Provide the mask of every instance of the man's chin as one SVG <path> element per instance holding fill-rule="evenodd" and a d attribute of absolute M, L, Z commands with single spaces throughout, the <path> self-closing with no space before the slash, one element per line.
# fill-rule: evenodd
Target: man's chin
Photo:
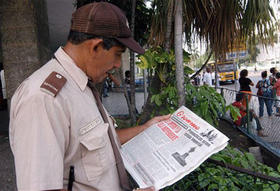
<path fill-rule="evenodd" d="M 102 83 L 107 77 L 109 75 L 107 73 L 102 76 L 97 77 L 93 78 L 92 76 L 91 80 L 96 84 Z"/>
<path fill-rule="evenodd" d="M 107 74 L 97 80 L 97 83 L 101 83 L 106 79 L 108 75 Z"/>

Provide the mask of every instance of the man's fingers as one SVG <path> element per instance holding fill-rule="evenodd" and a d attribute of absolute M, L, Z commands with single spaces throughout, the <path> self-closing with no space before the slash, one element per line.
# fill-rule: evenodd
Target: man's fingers
<path fill-rule="evenodd" d="M 170 118 L 171 114 L 169 114 L 167 115 L 159 116 L 155 117 L 155 120 L 159 122 L 160 121 L 165 120 Z"/>
<path fill-rule="evenodd" d="M 169 115 L 158 116 L 151 119 L 143 125 L 144 129 L 145 129 L 153 125 L 154 124 L 164 120 L 166 120 L 170 118 L 171 114 L 167 114 Z"/>

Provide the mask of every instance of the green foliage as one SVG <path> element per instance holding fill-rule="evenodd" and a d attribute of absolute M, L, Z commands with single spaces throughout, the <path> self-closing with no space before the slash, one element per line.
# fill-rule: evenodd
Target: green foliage
<path fill-rule="evenodd" d="M 225 102 L 224 98 L 219 94 L 216 92 L 214 88 L 207 86 L 202 86 L 198 87 L 194 86 L 190 83 L 185 84 L 186 94 L 186 106 L 213 126 L 217 126 L 218 124 L 218 119 L 222 116 L 224 112 Z"/>
<path fill-rule="evenodd" d="M 231 105 L 226 106 L 226 111 L 230 111 L 230 113 L 232 117 L 233 121 L 237 120 L 239 116 L 240 117 L 241 116 L 240 113 L 239 109 L 236 107 L 230 104 Z"/>
<path fill-rule="evenodd" d="M 214 90 L 216 89 L 206 86 L 195 87 L 189 82 L 185 84 L 186 102 L 186 107 L 187 107 L 208 122 L 214 126 L 218 126 L 218 119 L 224 114 L 225 101 L 223 97 Z M 152 96 L 152 102 L 155 102 L 158 107 L 153 109 L 158 110 L 161 107 L 161 113 L 159 114 L 166 114 L 174 112 L 178 107 L 178 100 L 177 91 L 175 83 L 170 82 L 166 87 L 162 87 L 161 92 Z M 164 104 L 165 107 L 163 109 L 161 106 Z"/>
<path fill-rule="evenodd" d="M 185 177 L 175 184 L 164 189 L 164 191 L 183 190 L 208 190 L 237 191 L 241 190 L 244 191 L 248 191 L 263 190 L 276 191 L 280 188 L 279 184 L 269 181 L 264 180 L 245 174 L 212 164 L 212 163 L 205 162 L 198 168 L 190 174 Z M 229 146 L 222 151 L 212 156 L 211 158 L 229 164 L 248 169 L 267 175 L 275 177 L 280 177 L 280 173 L 269 167 L 263 164 L 256 161 L 253 155 L 249 153 L 244 153 Z"/>
<path fill-rule="evenodd" d="M 156 47 L 158 48 L 148 50 L 145 54 L 139 57 L 140 61 L 136 64 L 143 68 L 157 69 L 156 73 L 161 81 L 162 85 L 159 92 L 154 93 L 151 101 L 157 104 L 152 113 L 161 115 L 165 114 L 172 113 L 178 108 L 178 100 L 176 84 L 175 69 L 175 58 L 174 51 L 170 51 L 170 53 L 163 51 L 160 47 Z M 184 66 L 185 80 L 186 106 L 194 112 L 212 125 L 217 126 L 219 117 L 224 113 L 225 101 L 223 97 L 216 92 L 214 88 L 206 86 L 202 86 L 198 87 L 192 85 L 189 80 L 188 75 L 194 72 L 190 67 Z M 184 51 L 184 63 L 188 62 L 190 59 L 190 54 Z"/>

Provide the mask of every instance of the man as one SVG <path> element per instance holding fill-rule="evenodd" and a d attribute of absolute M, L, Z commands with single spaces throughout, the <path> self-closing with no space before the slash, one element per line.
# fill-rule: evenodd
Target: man
<path fill-rule="evenodd" d="M 270 68 L 270 71 L 271 75 L 269 77 L 270 83 L 273 87 L 274 85 L 275 84 L 277 80 L 276 79 L 276 73 L 278 72 L 276 68 L 275 67 L 271 67 L 273 68 Z"/>
<path fill-rule="evenodd" d="M 276 77 L 276 73 L 278 73 L 277 69 L 275 67 L 271 67 L 273 68 L 270 68 L 270 71 L 271 75 L 269 77 L 270 83 L 272 87 L 274 86 L 277 80 Z M 272 89 L 271 99 L 272 98 L 275 100 L 271 100 L 271 106 L 273 106 L 273 104 L 276 108 L 276 113 L 279 113 L 279 110 L 276 105 L 277 105 L 277 102 L 275 101 L 276 97 L 276 89 Z"/>
<path fill-rule="evenodd" d="M 206 85 L 210 86 L 211 88 L 212 84 L 212 81 L 211 70 L 208 66 L 206 69 L 206 72 L 203 77 L 203 84 Z"/>
<path fill-rule="evenodd" d="M 13 96 L 11 104 L 10 123 L 10 143 L 14 155 L 18 190 L 66 190 L 68 185 L 68 190 L 83 191 L 110 191 L 131 190 L 127 184 L 127 177 L 123 168 L 123 163 L 118 150 L 119 146 L 127 141 L 153 124 L 162 120 L 168 119 L 169 115 L 154 118 L 143 125 L 115 131 L 113 121 L 101 104 L 99 97 L 94 85 L 103 81 L 111 70 L 121 67 L 121 56 L 126 47 L 141 54 L 145 51 L 134 41 L 128 28 L 126 18 L 119 8 L 109 3 L 100 2 L 86 5 L 73 12 L 71 27 L 67 44 L 59 48 L 51 60 L 22 83 Z M 152 191 L 153 187 L 139 190 Z"/>

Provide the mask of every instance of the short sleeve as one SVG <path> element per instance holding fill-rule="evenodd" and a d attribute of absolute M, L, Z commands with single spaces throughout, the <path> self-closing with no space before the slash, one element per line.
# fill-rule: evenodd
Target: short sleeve
<path fill-rule="evenodd" d="M 15 160 L 15 164 L 18 190 L 38 190 L 63 189 L 63 177 L 64 155 L 67 145 L 69 130 L 69 124 L 63 108 L 60 103 L 57 102 L 56 98 L 43 93 L 39 93 L 16 104 L 11 112 L 12 120 L 10 124 L 10 130 L 12 134 L 11 141 L 11 145 Z"/>
<path fill-rule="evenodd" d="M 250 78 L 247 78 L 247 82 L 249 86 L 252 82 Z"/>

